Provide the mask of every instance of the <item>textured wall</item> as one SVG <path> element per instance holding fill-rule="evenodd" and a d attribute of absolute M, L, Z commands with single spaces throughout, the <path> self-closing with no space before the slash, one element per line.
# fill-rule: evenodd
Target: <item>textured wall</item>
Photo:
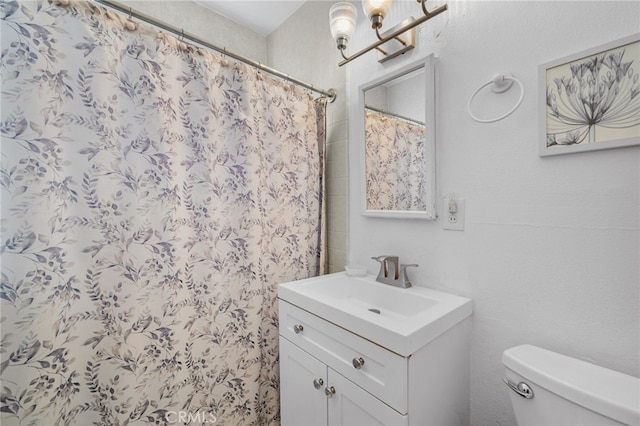
<path fill-rule="evenodd" d="M 442 218 L 432 223 L 361 217 L 360 192 L 360 144 L 352 135 L 358 123 L 351 118 L 350 157 L 350 261 L 368 265 L 372 273 L 376 266 L 368 257 L 384 253 L 398 254 L 404 262 L 421 264 L 414 272 L 414 282 L 471 297 L 475 307 L 473 320 L 471 420 L 473 425 L 511 425 L 515 423 L 502 378 L 501 352 L 520 343 L 531 343 L 637 376 L 640 372 L 639 323 L 639 147 L 544 158 L 538 157 L 538 65 L 636 32 L 640 10 L 638 2 L 546 2 L 450 1 L 448 12 L 421 26 L 417 50 L 381 66 L 372 52 L 354 61 L 348 70 L 350 96 L 355 96 L 359 85 L 432 51 L 438 56 L 438 112 L 437 131 L 438 185 L 440 196 L 452 191 L 466 199 L 466 231 L 442 231 Z M 491 124 L 478 124 L 466 114 L 466 105 L 471 94 L 497 72 L 511 72 L 523 81 L 526 97 L 518 110 L 505 120 Z M 349 48 L 353 53 L 375 39 L 361 12 L 357 33 Z M 419 13 L 414 2 L 396 2 L 388 17 L 388 27 L 407 16 Z M 478 115 L 508 110 L 515 100 L 513 92 L 485 109 L 479 104 Z"/>

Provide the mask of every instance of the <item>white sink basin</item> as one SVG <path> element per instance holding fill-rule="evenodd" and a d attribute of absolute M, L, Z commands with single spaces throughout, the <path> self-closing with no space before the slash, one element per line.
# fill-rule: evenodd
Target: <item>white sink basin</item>
<path fill-rule="evenodd" d="M 406 289 L 399 288 L 377 282 L 374 275 L 363 277 L 349 277 L 343 272 L 281 284 L 278 289 L 279 298 L 355 333 L 403 356 L 408 356 L 440 335 L 467 317 L 472 314 L 472 303 L 469 299 L 417 286 Z"/>

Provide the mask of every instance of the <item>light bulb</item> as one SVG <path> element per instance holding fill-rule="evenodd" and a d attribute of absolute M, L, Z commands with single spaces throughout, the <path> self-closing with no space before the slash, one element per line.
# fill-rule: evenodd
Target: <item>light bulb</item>
<path fill-rule="evenodd" d="M 329 11 L 331 35 L 340 45 L 340 39 L 344 39 L 345 45 L 346 47 L 346 41 L 349 41 L 355 30 L 357 15 L 357 11 L 354 5 L 348 2 L 341 2 L 333 4 Z"/>
<path fill-rule="evenodd" d="M 391 2 L 390 0 L 363 0 L 362 5 L 363 5 L 363 9 L 367 17 L 372 21 L 379 22 L 380 27 L 382 20 L 386 15 Z"/>

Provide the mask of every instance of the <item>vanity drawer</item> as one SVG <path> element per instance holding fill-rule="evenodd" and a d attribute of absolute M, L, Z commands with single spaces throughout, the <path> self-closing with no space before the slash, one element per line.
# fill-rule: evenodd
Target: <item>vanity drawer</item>
<path fill-rule="evenodd" d="M 342 375 L 383 401 L 402 414 L 407 414 L 407 387 L 408 359 L 392 352 L 321 318 L 297 307 L 279 298 L 280 321 L 279 326 L 280 335 L 286 338 Z M 365 362 L 359 368 L 354 367 L 360 358 Z"/>

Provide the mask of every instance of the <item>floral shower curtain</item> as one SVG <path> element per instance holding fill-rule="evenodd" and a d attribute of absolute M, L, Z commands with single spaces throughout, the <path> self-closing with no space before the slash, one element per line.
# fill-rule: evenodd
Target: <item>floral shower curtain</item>
<path fill-rule="evenodd" d="M 127 19 L 86 1 L 63 6 L 54 1 L 6 1 L 0 6 L 2 46 L 0 60 L 2 82 L 1 145 L 2 222 L 1 227 L 2 424 L 55 425 L 195 424 L 262 425 L 279 423 L 276 283 L 317 275 L 320 268 L 323 132 L 324 103 L 315 104 L 309 93 L 245 66 L 183 43 L 146 25 L 127 31 Z"/>
<path fill-rule="evenodd" d="M 366 190 L 367 209 L 376 210 L 393 210 L 426 211 L 425 191 L 426 171 L 425 156 L 425 128 L 423 124 L 413 123 L 371 110 L 365 110 L 365 146 Z"/>

